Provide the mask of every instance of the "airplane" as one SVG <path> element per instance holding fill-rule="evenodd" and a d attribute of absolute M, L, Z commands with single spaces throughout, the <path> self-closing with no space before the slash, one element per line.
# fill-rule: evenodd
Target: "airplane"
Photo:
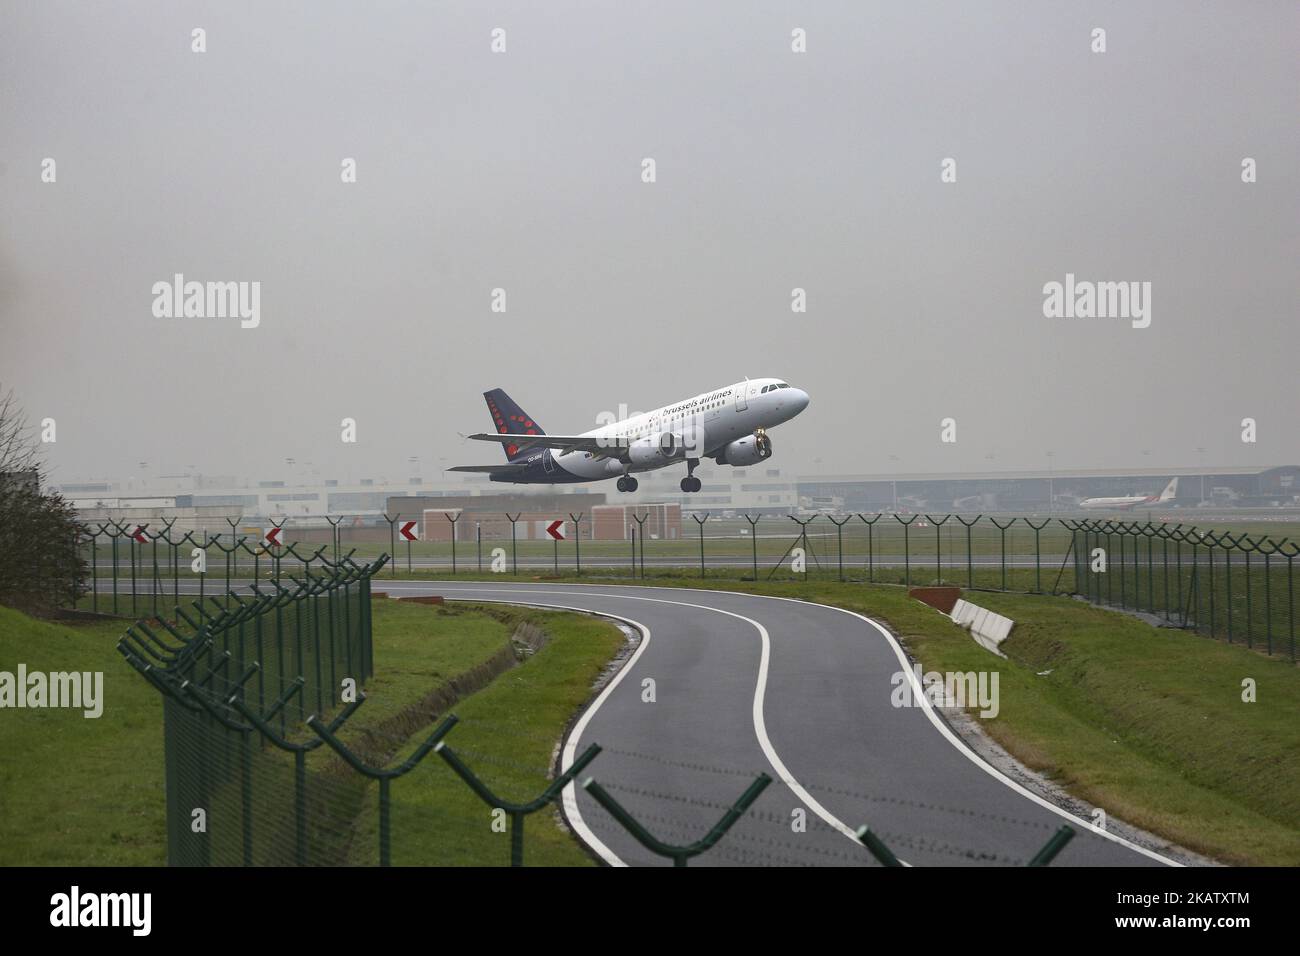
<path fill-rule="evenodd" d="M 713 459 L 718 465 L 749 466 L 771 457 L 773 447 L 767 430 L 794 418 L 809 405 L 809 394 L 777 378 L 756 378 L 739 382 L 575 435 L 549 435 L 499 387 L 483 393 L 497 432 L 469 435 L 470 439 L 501 443 L 507 460 L 505 464 L 454 466 L 449 471 L 486 473 L 490 481 L 526 484 L 587 482 L 616 477 L 619 492 L 634 492 L 638 487 L 635 474 L 683 463 L 688 470 L 680 485 L 683 492 L 699 492 L 703 484 L 693 473 L 703 457 Z"/>
<path fill-rule="evenodd" d="M 1078 507 L 1082 509 L 1095 509 L 1124 510 L 1134 508 L 1142 504 L 1166 503 L 1175 497 L 1178 480 L 1175 476 L 1166 486 L 1159 496 L 1150 496 L 1100 497 L 1086 499 L 1079 502 Z"/>

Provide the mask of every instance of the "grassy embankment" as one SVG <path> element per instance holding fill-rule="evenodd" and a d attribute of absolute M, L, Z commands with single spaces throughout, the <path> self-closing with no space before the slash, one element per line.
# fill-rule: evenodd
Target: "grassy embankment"
<path fill-rule="evenodd" d="M 0 670 L 14 672 L 21 661 L 31 671 L 103 671 L 105 704 L 102 717 L 87 720 L 79 710 L 47 709 L 4 710 L 0 717 L 0 865 L 162 865 L 165 861 L 161 703 L 158 693 L 126 664 L 114 647 L 126 624 L 122 620 L 71 625 L 39 621 L 7 608 L 0 608 Z M 544 629 L 548 638 L 541 650 L 454 707 L 465 720 L 448 741 L 484 752 L 505 765 L 544 766 L 569 719 L 589 694 L 591 683 L 623 639 L 613 626 L 576 615 L 459 607 L 440 608 L 376 600 L 374 610 L 376 674 L 367 686 L 368 701 L 339 735 L 350 745 L 374 754 L 377 740 L 389 741 L 396 752 L 407 745 L 393 734 L 408 734 L 411 742 L 428 735 L 427 720 L 407 721 L 435 691 L 501 654 L 517 624 L 525 620 Z M 496 842 L 471 841 L 474 847 L 452 859 L 441 859 L 442 844 L 431 845 L 394 815 L 394 862 L 505 862 L 508 838 L 484 827 Z M 468 811 L 463 798 L 475 799 L 435 755 L 422 767 L 423 782 L 413 776 L 393 786 L 397 806 L 425 786 L 476 825 L 487 810 Z M 586 862 L 584 854 L 546 813 L 532 823 L 529 862 Z M 364 834 L 374 829 L 373 801 L 364 801 L 351 827 Z M 492 782 L 510 796 L 515 784 L 533 786 L 533 776 L 500 775 Z M 367 862 L 375 841 L 346 840 L 358 862 Z M 335 758 L 323 747 L 311 755 L 315 766 Z M 528 733 L 490 732 L 495 724 L 528 728 Z"/>

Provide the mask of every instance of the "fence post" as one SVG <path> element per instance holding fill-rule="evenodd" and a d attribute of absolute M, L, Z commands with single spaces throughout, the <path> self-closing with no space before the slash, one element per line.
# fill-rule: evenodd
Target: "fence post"
<path fill-rule="evenodd" d="M 835 525 L 837 532 L 838 562 L 838 578 L 841 583 L 844 583 L 842 526 L 852 519 L 852 515 L 847 516 L 841 521 L 837 521 L 834 516 L 827 514 L 828 519 Z"/>
<path fill-rule="evenodd" d="M 880 512 L 869 522 L 860 512 L 857 517 L 868 527 L 868 579 L 869 583 L 874 583 L 874 546 L 873 535 L 874 525 L 883 516 Z"/>
<path fill-rule="evenodd" d="M 449 514 L 444 513 L 444 517 L 448 520 L 451 526 L 451 545 L 452 567 L 452 576 L 456 575 L 457 571 L 456 539 L 457 537 L 457 525 L 459 520 L 463 513 L 458 511 L 453 519 Z"/>
<path fill-rule="evenodd" d="M 950 514 L 944 516 L 942 520 L 938 520 L 927 514 L 926 518 L 934 524 L 936 535 L 936 584 L 941 586 L 943 582 L 942 577 L 941 552 L 941 527 L 953 516 Z"/>
<path fill-rule="evenodd" d="M 1257 545 L 1245 534 L 1241 534 L 1239 541 L 1239 545 L 1245 556 L 1246 622 L 1246 631 L 1248 648 L 1253 650 L 1253 600 L 1251 584 L 1251 553 L 1257 549 Z"/>
<path fill-rule="evenodd" d="M 512 516 L 507 511 L 505 514 L 511 525 L 512 559 L 512 573 L 517 575 L 517 543 L 516 526 L 517 522 L 521 516 L 522 512 L 518 513 Z"/>
<path fill-rule="evenodd" d="M 113 612 L 116 616 L 118 612 L 119 570 L 118 572 L 119 558 L 119 536 L 123 529 L 118 525 L 111 539 L 113 578 Z"/>
<path fill-rule="evenodd" d="M 1116 525 L 1116 530 L 1119 537 L 1119 576 L 1120 604 L 1121 608 L 1127 608 L 1126 591 L 1126 563 L 1127 557 L 1126 538 L 1129 533 L 1128 526 L 1125 522 L 1119 521 Z"/>
<path fill-rule="evenodd" d="M 147 524 L 137 525 L 136 531 L 130 536 L 131 546 L 132 597 L 132 615 L 138 615 L 137 579 L 137 555 L 136 546 L 138 542 L 137 535 L 147 536 Z"/>
<path fill-rule="evenodd" d="M 580 553 L 581 523 L 585 514 L 584 512 L 579 512 L 576 516 L 569 512 L 569 516 L 574 522 L 575 559 L 576 575 L 581 577 L 581 560 Z"/>
<path fill-rule="evenodd" d="M 1109 606 L 1113 606 L 1113 578 L 1112 567 L 1114 562 L 1113 555 L 1114 551 L 1113 536 L 1117 533 L 1118 521 L 1106 520 L 1103 525 L 1103 529 L 1105 536 L 1105 574 L 1106 594 L 1105 603 Z"/>
<path fill-rule="evenodd" d="M 91 549 L 92 559 L 91 563 L 92 577 L 92 612 L 98 613 L 98 581 L 97 568 L 98 534 L 87 530 L 88 535 L 91 539 Z M 104 529 L 103 525 L 99 525 L 99 533 L 103 533 Z"/>
<path fill-rule="evenodd" d="M 1041 582 L 1041 545 L 1040 532 L 1050 523 L 1051 518 L 1045 519 L 1041 524 L 1036 526 L 1027 517 L 1023 520 L 1034 531 L 1035 537 L 1035 557 L 1036 561 L 1035 572 L 1035 584 L 1034 593 L 1042 593 Z"/>
<path fill-rule="evenodd" d="M 905 586 L 910 587 L 910 524 L 920 516 L 914 514 L 910 516 L 909 520 L 905 521 L 895 513 L 892 517 L 903 525 L 905 542 Z"/>
<path fill-rule="evenodd" d="M 1221 540 L 1227 540 L 1227 545 L 1224 550 L 1225 574 L 1226 623 L 1228 644 L 1232 644 L 1233 597 L 1231 571 L 1231 555 L 1236 543 L 1229 533 L 1225 532 L 1221 536 Z"/>
<path fill-rule="evenodd" d="M 1218 637 L 1218 612 L 1214 603 L 1214 551 L 1219 545 L 1219 538 L 1211 531 L 1201 532 L 1201 540 L 1210 542 L 1205 547 L 1205 556 L 1209 559 L 1210 575 L 1210 637 Z"/>
<path fill-rule="evenodd" d="M 420 763 L 457 722 L 455 715 L 446 717 L 432 733 L 411 755 L 408 759 L 396 767 L 387 769 L 373 767 L 363 761 L 335 736 L 335 730 L 323 723 L 315 714 L 307 719 L 307 725 L 356 771 L 380 782 L 379 803 L 379 844 L 380 866 L 386 867 L 391 864 L 390 785 L 392 780 L 403 776 Z"/>
<path fill-rule="evenodd" d="M 709 516 L 709 512 L 705 512 L 702 519 L 698 513 L 692 512 L 692 518 L 697 522 L 700 551 L 700 570 L 701 578 L 704 578 L 706 574 L 703 527 Z"/>
<path fill-rule="evenodd" d="M 807 526 L 816 520 L 817 514 L 803 522 L 797 517 L 790 515 L 790 519 L 800 525 L 801 530 L 799 538 L 797 540 L 802 543 L 803 548 L 805 584 L 808 580 L 808 560 L 811 550 L 808 545 L 806 532 Z"/>
<path fill-rule="evenodd" d="M 331 527 L 331 543 L 335 563 L 339 560 L 340 540 L 339 525 L 345 516 L 341 515 L 335 518 L 326 514 L 325 518 Z"/>
<path fill-rule="evenodd" d="M 881 864 L 886 867 L 900 867 L 904 865 L 893 853 L 867 826 L 863 825 L 856 832 L 856 837 Z"/>
<path fill-rule="evenodd" d="M 958 514 L 953 516 L 965 527 L 967 550 L 968 580 L 968 589 L 973 589 L 973 568 L 972 547 L 971 528 L 982 518 L 982 514 L 976 516 L 972 521 L 968 522 Z"/>
<path fill-rule="evenodd" d="M 1013 517 L 1004 527 L 996 518 L 990 518 L 991 522 L 999 529 L 1001 538 L 1001 591 L 1007 591 L 1006 578 L 1007 569 L 1006 566 L 1006 531 L 1016 523 L 1017 518 Z"/>
<path fill-rule="evenodd" d="M 1064 556 L 1053 587 L 1052 595 L 1056 596 L 1065 567 L 1073 555 L 1075 566 L 1074 583 L 1071 593 L 1077 595 L 1079 587 L 1081 560 L 1080 556 L 1081 552 L 1078 546 L 1078 534 L 1084 533 L 1086 539 L 1086 532 L 1081 532 L 1082 522 L 1070 522 L 1065 519 L 1057 519 L 1060 524 L 1070 531 L 1070 543 Z"/>
<path fill-rule="evenodd" d="M 1165 525 L 1161 526 L 1159 533 L 1163 543 L 1162 551 L 1163 573 L 1163 603 L 1165 611 L 1165 617 L 1167 622 L 1171 620 L 1169 613 L 1170 604 L 1169 597 L 1169 577 L 1168 544 L 1174 533 L 1182 524 L 1178 524 L 1172 530 Z"/>
<path fill-rule="evenodd" d="M 1266 602 L 1268 610 L 1268 639 L 1269 655 L 1272 656 L 1272 630 L 1273 608 L 1271 597 L 1271 584 L 1272 578 L 1270 560 L 1272 555 L 1280 553 L 1283 546 L 1288 542 L 1288 538 L 1284 538 L 1272 546 L 1272 551 L 1265 553 L 1266 579 Z"/>
<path fill-rule="evenodd" d="M 1027 865 L 1031 867 L 1038 867 L 1047 866 L 1061 851 L 1075 835 L 1074 829 L 1068 825 L 1062 825 L 1049 840 L 1047 844 L 1033 857 Z"/>
<path fill-rule="evenodd" d="M 1293 560 L 1296 554 L 1300 554 L 1300 545 L 1292 543 L 1290 552 L 1286 555 L 1287 563 L 1288 597 L 1288 621 L 1290 657 L 1294 664 L 1296 660 L 1295 619 Z"/>
<path fill-rule="evenodd" d="M 634 512 L 633 519 L 638 523 L 640 546 L 640 567 L 641 579 L 645 579 L 644 566 L 645 534 L 644 523 L 649 517 L 648 510 L 645 514 L 639 515 Z M 635 540 L 634 542 L 633 571 L 633 577 L 636 577 L 636 567 Z"/>
<path fill-rule="evenodd" d="M 758 521 L 761 520 L 762 514 L 752 517 L 747 512 L 743 516 L 750 525 L 751 537 L 752 564 L 753 580 L 758 582 L 757 567 L 757 533 L 756 529 Z"/>
<path fill-rule="evenodd" d="M 401 514 L 399 513 L 391 517 L 384 511 L 383 516 L 390 526 L 390 549 L 389 553 L 395 557 L 396 552 L 395 547 L 395 526 L 397 521 L 400 520 Z M 391 568 L 391 576 L 396 578 L 396 560 L 393 560 Z"/>
<path fill-rule="evenodd" d="M 1266 632 L 1267 652 L 1270 657 L 1273 652 L 1273 606 L 1271 596 L 1272 589 L 1271 584 L 1272 575 L 1271 570 L 1271 557 L 1279 552 L 1289 539 L 1284 537 L 1278 542 L 1274 543 L 1270 538 L 1266 537 L 1255 546 L 1264 555 Z M 1264 543 L 1272 546 L 1268 551 L 1263 550 Z"/>
<path fill-rule="evenodd" d="M 235 550 L 244 543 L 244 538 L 239 538 L 239 542 L 235 542 L 235 529 L 243 518 L 243 512 L 240 510 L 238 518 L 226 518 L 225 522 L 230 525 L 230 551 L 223 550 L 226 556 L 226 594 L 230 594 L 230 564 L 234 563 L 234 570 L 238 575 L 239 567 L 239 560 L 235 555 Z M 230 606 L 229 598 L 226 598 L 226 607 Z"/>

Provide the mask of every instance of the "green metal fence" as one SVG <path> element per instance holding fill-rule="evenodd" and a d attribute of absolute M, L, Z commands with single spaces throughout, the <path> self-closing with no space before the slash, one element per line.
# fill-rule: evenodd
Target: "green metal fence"
<path fill-rule="evenodd" d="M 1085 520 L 1065 522 L 1073 537 L 1071 548 L 1077 592 L 1095 603 L 1156 616 L 1165 622 L 1296 661 L 1295 558 L 1300 550 L 1285 538 L 1277 540 L 1160 524 Z"/>
<path fill-rule="evenodd" d="M 336 710 L 348 687 L 359 688 L 374 671 L 370 621 L 370 579 L 384 559 L 368 565 L 340 562 L 282 583 L 254 584 L 243 594 L 234 591 L 174 608 L 176 625 L 161 616 L 131 625 L 117 647 L 127 660 L 163 694 L 169 863 L 178 864 L 280 862 L 275 841 L 254 844 L 255 832 L 280 832 L 292 815 L 296 859 L 306 837 L 306 761 L 271 761 L 254 759 L 268 741 L 281 741 L 310 714 Z M 295 796 L 289 808 L 265 795 L 287 781 Z"/>
<path fill-rule="evenodd" d="M 748 515 L 728 518 L 697 511 L 672 538 L 647 534 L 646 514 L 634 514 L 621 540 L 593 540 L 590 515 L 566 514 L 565 541 L 529 539 L 517 532 L 518 515 L 505 515 L 509 530 L 485 536 L 479 524 L 445 518 L 450 532 L 434 540 L 398 542 L 403 560 L 388 562 L 386 573 L 445 574 L 575 574 L 641 579 L 695 577 L 718 580 L 803 580 L 915 585 L 949 584 L 969 589 L 1080 595 L 1102 605 L 1158 615 L 1162 621 L 1273 654 L 1295 657 L 1295 558 L 1300 549 L 1286 538 L 1208 530 L 1165 523 L 1055 517 L 944 514 Z M 229 533 L 175 532 L 173 519 L 163 519 L 161 527 L 109 521 L 84 528 L 90 583 L 81 604 L 95 611 L 157 615 L 189 594 L 216 594 L 227 608 L 232 587 L 245 579 L 277 584 L 326 564 L 377 559 L 403 522 L 392 515 L 384 529 L 359 529 L 331 516 L 329 528 L 309 529 L 314 543 L 272 543 L 240 534 L 238 519 L 227 519 Z M 1105 561 L 1094 568 L 1093 552 L 1100 547 Z"/>

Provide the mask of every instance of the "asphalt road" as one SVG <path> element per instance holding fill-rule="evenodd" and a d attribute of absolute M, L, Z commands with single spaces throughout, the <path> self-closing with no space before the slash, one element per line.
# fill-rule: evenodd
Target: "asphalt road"
<path fill-rule="evenodd" d="M 1078 832 L 1052 865 L 1160 865 L 1164 860 L 1056 810 L 999 774 L 965 747 L 931 706 L 894 706 L 895 676 L 907 662 L 887 632 L 860 615 L 805 602 L 681 588 L 513 583 L 425 583 L 375 582 L 393 595 L 441 594 L 447 597 L 579 608 L 632 621 L 643 633 L 639 648 L 572 727 L 564 743 L 564 766 L 592 741 L 605 749 L 584 774 L 597 780 L 635 817 L 665 842 L 687 844 L 703 836 L 760 771 L 775 781 L 718 845 L 691 865 L 790 864 L 875 865 L 873 858 L 849 834 L 865 823 L 910 865 L 1025 864 L 1066 821 Z M 588 844 L 610 864 L 661 864 L 580 787 L 566 793 L 566 817 Z"/>

